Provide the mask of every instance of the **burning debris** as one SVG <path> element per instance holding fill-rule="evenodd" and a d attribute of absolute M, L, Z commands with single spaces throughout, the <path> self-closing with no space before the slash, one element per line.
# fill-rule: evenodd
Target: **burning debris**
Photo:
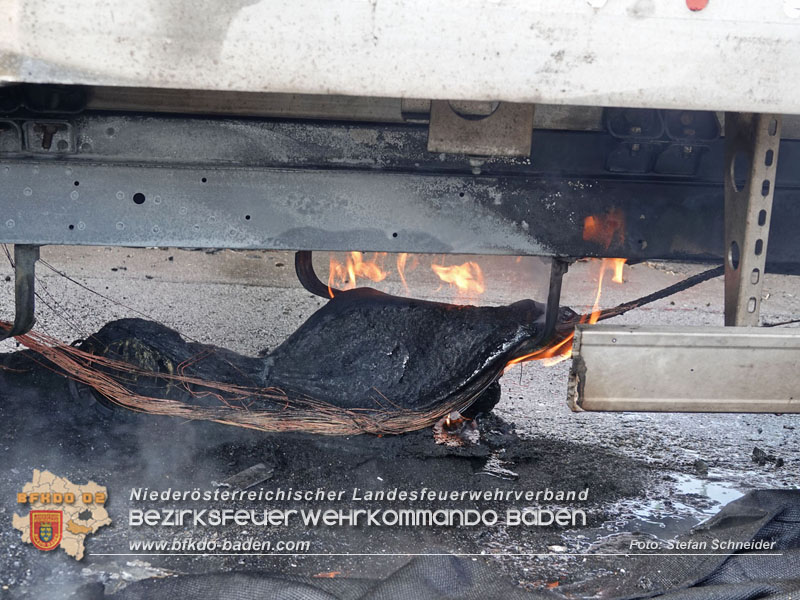
<path fill-rule="evenodd" d="M 115 320 L 75 346 L 66 346 L 44 335 L 33 333 L 17 338 L 77 382 L 90 388 L 107 403 L 142 412 L 213 421 L 269 431 L 302 431 L 340 435 L 363 433 L 399 433 L 427 427 L 454 410 L 465 411 L 487 394 L 494 404 L 500 391 L 491 387 L 511 359 L 536 347 L 542 340 L 545 307 L 531 299 L 500 307 L 461 306 L 396 297 L 365 288 L 339 292 L 265 359 L 243 356 L 221 348 L 185 341 L 177 332 L 157 323 L 140 319 Z"/>
<path fill-rule="evenodd" d="M 448 446 L 458 447 L 474 445 L 478 443 L 480 435 L 475 420 L 464 417 L 459 411 L 453 411 L 441 419 L 434 425 L 433 432 L 434 439 L 436 443 Z"/>
<path fill-rule="evenodd" d="M 351 290 L 357 288 L 359 279 L 379 283 L 394 275 L 390 267 L 386 265 L 387 252 L 374 252 L 369 255 L 361 252 L 349 252 L 341 263 L 332 253 L 330 257 L 327 291 L 327 297 L 333 298 L 336 292 Z M 446 255 L 439 255 L 429 266 L 443 284 L 447 284 L 455 293 L 454 298 L 458 303 L 478 297 L 486 291 L 485 279 L 480 265 L 474 261 L 468 261 L 458 265 L 446 265 Z M 396 259 L 396 271 L 406 293 L 410 294 L 406 273 L 413 271 L 420 266 L 419 256 L 414 255 L 409 263 L 409 253 L 398 253 Z"/>
<path fill-rule="evenodd" d="M 596 242 L 607 250 L 614 243 L 620 245 L 624 243 L 625 239 L 625 215 L 619 208 L 610 209 L 605 215 L 598 215 L 588 216 L 584 219 L 583 238 L 586 241 Z"/>
<path fill-rule="evenodd" d="M 261 414 L 279 429 L 291 428 L 293 420 L 322 431 L 334 411 L 341 417 L 334 433 L 392 433 L 425 427 L 454 410 L 464 410 L 477 401 L 500 375 L 507 363 L 524 349 L 538 343 L 542 333 L 544 306 L 529 300 L 502 307 L 459 306 L 395 297 L 365 287 L 339 293 L 264 359 L 241 356 L 225 350 L 184 341 L 177 333 L 159 324 L 135 319 L 112 322 L 77 348 L 107 361 L 104 369 L 119 362 L 142 369 L 127 385 L 142 397 L 158 397 L 212 410 L 214 406 L 237 409 L 250 415 Z M 139 402 L 121 402 L 133 409 L 150 410 Z M 214 390 L 208 379 L 225 384 L 225 389 Z M 267 396 L 257 390 L 272 390 Z M 156 377 L 143 374 L 156 372 Z"/>
<path fill-rule="evenodd" d="M 511 365 L 528 360 L 562 361 L 570 356 L 574 325 L 617 315 L 720 274 L 722 269 L 711 270 L 644 298 L 611 309 L 599 310 L 599 289 L 592 313 L 581 316 L 566 308 L 559 309 L 556 323 L 548 327 L 546 306 L 530 299 L 499 307 L 450 304 L 393 296 L 368 288 L 341 290 L 322 283 L 298 252 L 297 272 L 305 288 L 329 300 L 274 351 L 262 357 L 247 357 L 218 347 L 185 341 L 178 332 L 158 323 L 137 318 L 114 321 L 72 347 L 38 332 L 16 337 L 18 341 L 35 352 L 26 356 L 71 378 L 75 390 L 85 386 L 104 403 L 140 412 L 212 421 L 265 431 L 299 431 L 329 435 L 396 434 L 426 428 L 443 419 L 442 439 L 451 434 L 455 421 L 461 436 L 477 414 L 491 410 L 501 397 L 497 380 Z M 477 264 L 467 263 L 456 268 L 433 264 L 431 269 L 460 288 L 476 290 L 482 274 Z M 385 270 L 359 253 L 351 253 L 344 268 L 353 283 L 357 277 L 385 277 Z M 603 259 L 600 284 L 608 267 L 621 275 L 623 260 Z M 398 272 L 406 265 L 407 255 L 398 257 Z"/>
<path fill-rule="evenodd" d="M 354 409 L 392 409 L 432 410 L 453 404 L 456 410 L 464 410 L 500 375 L 506 364 L 526 347 L 537 346 L 543 332 L 545 306 L 529 299 L 508 306 L 492 307 L 460 306 L 391 296 L 368 288 L 340 292 L 265 359 L 263 384 Z"/>

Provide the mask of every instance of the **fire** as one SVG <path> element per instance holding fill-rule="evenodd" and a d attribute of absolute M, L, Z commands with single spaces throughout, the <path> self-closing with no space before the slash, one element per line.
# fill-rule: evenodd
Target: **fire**
<path fill-rule="evenodd" d="M 509 370 L 514 364 L 535 360 L 542 360 L 545 366 L 552 366 L 570 358 L 572 354 L 573 331 L 568 336 L 544 348 L 510 361 L 505 367 L 505 371 Z M 595 324 L 599 319 L 601 313 L 600 301 L 606 270 L 613 270 L 614 274 L 611 280 L 617 283 L 622 283 L 623 267 L 627 259 L 615 258 L 601 259 L 600 272 L 598 278 L 598 285 L 592 309 L 589 315 L 581 319 L 581 323 Z"/>
<path fill-rule="evenodd" d="M 446 266 L 434 264 L 430 266 L 441 280 L 457 288 L 458 292 L 465 295 L 479 295 L 485 292 L 485 287 L 483 273 L 480 266 L 475 262 L 470 261 L 460 265 Z"/>
<path fill-rule="evenodd" d="M 343 264 L 331 253 L 328 283 L 328 293 L 331 299 L 334 295 L 334 289 L 349 290 L 359 286 L 358 278 L 367 279 L 373 282 L 380 282 L 393 274 L 393 270 L 384 268 L 385 252 L 374 252 L 368 256 L 363 252 L 348 252 Z M 441 280 L 451 286 L 459 298 L 473 297 L 484 293 L 486 287 L 482 270 L 479 264 L 473 261 L 466 262 L 460 265 L 446 266 L 446 255 L 439 255 L 431 259 L 431 268 Z M 405 292 L 411 294 L 406 275 L 419 266 L 420 260 L 417 255 L 406 253 L 399 253 L 396 258 L 396 270 Z"/>
<path fill-rule="evenodd" d="M 365 279 L 379 283 L 393 275 L 393 269 L 384 267 L 387 252 L 375 252 L 368 254 L 355 251 L 347 253 L 343 264 L 331 254 L 328 284 L 328 293 L 332 299 L 335 287 L 344 290 L 353 289 L 359 285 L 358 278 Z M 448 284 L 458 297 L 454 302 L 483 294 L 486 290 L 483 270 L 477 262 L 468 261 L 458 265 L 446 265 L 447 255 L 439 255 L 431 259 L 431 268 L 441 281 Z M 593 324 L 599 319 L 601 293 L 607 270 L 612 272 L 612 282 L 622 284 L 625 259 L 619 258 L 603 258 L 600 263 L 599 281 L 592 309 L 590 313 L 584 317 L 582 322 Z M 535 360 L 542 360 L 548 367 L 571 357 L 572 335 L 554 342 L 549 346 L 523 357 L 518 358 L 508 363 L 506 369 L 520 362 Z M 397 275 L 406 293 L 410 295 L 407 274 L 417 268 L 421 262 L 417 255 L 406 253 L 399 253 L 396 257 L 396 265 Z M 605 220 L 601 218 L 597 222 L 610 222 L 617 218 L 621 224 L 620 216 L 612 211 Z"/>
<path fill-rule="evenodd" d="M 608 249 L 616 239 L 617 244 L 622 244 L 625 239 L 625 216 L 622 210 L 615 208 L 610 210 L 604 215 L 598 215 L 588 216 L 584 219 L 583 240 L 595 242 Z"/>
<path fill-rule="evenodd" d="M 409 290 L 405 276 L 405 267 L 408 257 L 408 253 L 400 253 L 397 258 L 397 265 L 398 273 L 407 294 Z"/>
<path fill-rule="evenodd" d="M 508 371 L 514 365 L 523 362 L 538 360 L 542 360 L 545 366 L 551 366 L 570 358 L 572 354 L 572 339 L 574 334 L 570 332 L 569 336 L 547 347 L 541 349 L 533 353 L 514 359 L 507 364 L 504 371 Z"/>
<path fill-rule="evenodd" d="M 382 269 L 381 264 L 387 253 L 372 253 L 372 257 L 366 260 L 362 252 L 353 251 L 349 253 L 344 265 L 331 256 L 330 261 L 330 268 L 328 284 L 328 292 L 332 299 L 333 295 L 332 287 L 337 287 L 344 290 L 356 288 L 358 276 L 375 282 L 381 282 L 388 276 L 388 272 Z"/>
<path fill-rule="evenodd" d="M 396 266 L 397 264 L 397 270 L 405 291 L 408 295 L 410 292 L 405 276 L 406 270 L 406 265 L 408 261 L 409 253 L 400 253 L 397 257 Z M 412 271 L 419 265 L 419 259 L 415 254 L 412 258 L 411 262 L 408 266 L 408 272 Z"/>
<path fill-rule="evenodd" d="M 614 258 L 606 259 L 611 262 L 613 266 L 614 271 L 614 275 L 611 280 L 616 283 L 623 284 L 623 268 L 626 262 L 626 259 Z"/>

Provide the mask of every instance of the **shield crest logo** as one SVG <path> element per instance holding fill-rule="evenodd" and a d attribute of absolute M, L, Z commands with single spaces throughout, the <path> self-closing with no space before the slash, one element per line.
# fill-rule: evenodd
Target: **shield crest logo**
<path fill-rule="evenodd" d="M 30 536 L 32 544 L 40 550 L 47 551 L 55 549 L 60 543 L 62 539 L 62 530 L 63 515 L 62 511 L 53 511 L 35 510 L 30 512 Z"/>

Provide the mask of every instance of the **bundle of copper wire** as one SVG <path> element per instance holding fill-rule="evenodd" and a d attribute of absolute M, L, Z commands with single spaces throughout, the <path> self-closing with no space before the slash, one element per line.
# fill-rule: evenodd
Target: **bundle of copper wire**
<path fill-rule="evenodd" d="M 464 398 L 428 411 L 369 409 L 349 409 L 303 397 L 291 397 L 279 389 L 248 387 L 183 375 L 181 366 L 173 373 L 153 372 L 125 362 L 87 352 L 47 335 L 33 331 L 14 338 L 45 361 L 37 360 L 39 364 L 91 388 L 114 404 L 133 411 L 192 420 L 204 420 L 268 432 L 302 432 L 327 435 L 396 434 L 427 428 L 454 410 L 465 409 L 475 398 Z M 147 377 L 167 383 L 172 382 L 193 389 L 192 393 L 216 397 L 219 406 L 200 406 L 168 398 L 140 395 L 124 383 L 132 377 Z M 257 400 L 268 401 L 258 403 L 274 408 L 253 410 L 252 405 Z M 0 329 L 10 330 L 11 323 L 0 321 Z M 488 386 L 498 373 L 488 378 Z"/>

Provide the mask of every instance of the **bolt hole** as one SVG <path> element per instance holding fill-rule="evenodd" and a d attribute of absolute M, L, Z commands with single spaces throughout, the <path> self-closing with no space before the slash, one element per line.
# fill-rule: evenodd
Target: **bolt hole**
<path fill-rule="evenodd" d="M 206 177 L 202 177 L 204 178 L 201 178 L 201 182 L 204 183 L 208 182 Z"/>
<path fill-rule="evenodd" d="M 770 136 L 775 136 L 777 132 L 777 125 L 778 127 L 777 119 L 774 118 L 770 120 L 768 128 L 768 132 Z"/>
<path fill-rule="evenodd" d="M 135 204 L 140 205 L 144 203 L 146 199 L 145 195 L 142 193 L 138 192 L 133 195 L 133 200 Z"/>
<path fill-rule="evenodd" d="M 73 182 L 73 185 L 76 187 L 80 185 L 80 182 L 76 180 L 76 181 Z"/>
<path fill-rule="evenodd" d="M 766 152 L 765 159 L 765 165 L 768 167 L 772 165 L 773 163 L 774 157 L 774 153 L 771 149 Z"/>
<path fill-rule="evenodd" d="M 71 223 L 68 227 L 69 230 L 74 230 L 75 226 L 72 224 Z"/>
<path fill-rule="evenodd" d="M 757 239 L 755 245 L 755 253 L 758 257 L 762 254 L 763 248 L 763 240 L 759 239 Z"/>
<path fill-rule="evenodd" d="M 769 195 L 770 189 L 770 181 L 765 179 L 762 183 L 762 190 L 761 188 L 762 197 L 766 197 Z"/>
<path fill-rule="evenodd" d="M 760 226 L 764 226 L 766 222 L 767 215 L 767 211 L 762 209 L 759 213 L 758 218 L 758 225 Z"/>
<path fill-rule="evenodd" d="M 393 238 L 397 238 L 398 237 L 398 233 L 396 232 L 395 231 L 392 235 Z"/>
<path fill-rule="evenodd" d="M 747 309 L 749 313 L 754 313 L 756 309 L 756 306 L 757 302 L 755 297 L 752 297 L 748 300 Z"/>
<path fill-rule="evenodd" d="M 465 193 L 464 192 L 460 192 L 459 194 L 460 195 L 458 196 L 463 198 L 465 195 Z"/>
<path fill-rule="evenodd" d="M 756 268 L 751 273 L 751 284 L 755 285 L 759 283 L 760 277 L 760 270 Z"/>
<path fill-rule="evenodd" d="M 738 270 L 740 259 L 740 252 L 738 243 L 736 241 L 732 241 L 729 249 L 728 256 L 728 262 L 730 267 L 734 270 Z"/>
<path fill-rule="evenodd" d="M 106 135 L 110 137 L 114 135 L 116 133 L 114 128 L 112 127 L 108 127 L 106 130 Z"/>
<path fill-rule="evenodd" d="M 249 220 L 251 219 L 251 215 L 247 214 L 249 215 L 245 215 L 245 220 Z"/>
<path fill-rule="evenodd" d="M 730 175 L 734 189 L 737 191 L 741 191 L 745 186 L 749 176 L 751 159 L 749 155 L 743 152 L 737 152 L 733 158 Z"/>

